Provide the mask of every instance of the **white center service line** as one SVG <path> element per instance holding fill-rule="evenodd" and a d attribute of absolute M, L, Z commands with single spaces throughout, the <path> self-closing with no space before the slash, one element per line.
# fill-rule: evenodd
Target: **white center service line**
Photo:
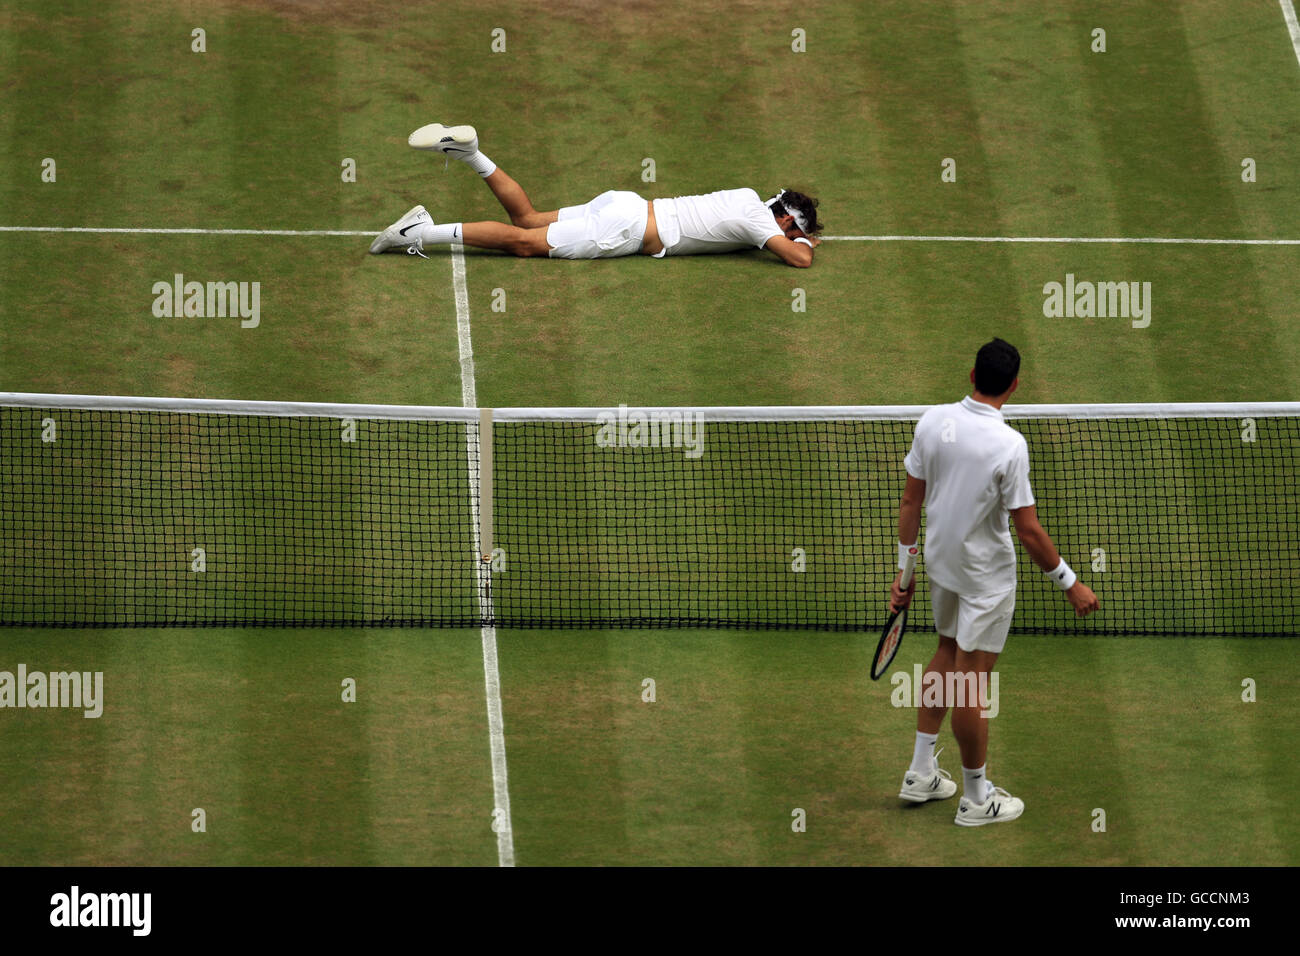
<path fill-rule="evenodd" d="M 1298 62 L 1300 62 L 1300 24 L 1292 0 L 1279 0 Z"/>
<path fill-rule="evenodd" d="M 495 626 L 484 626 L 481 630 L 494 795 L 493 828 L 497 833 L 499 866 L 514 866 L 513 832 L 509 800 L 507 767 Z M 477 402 L 464 252 L 460 242 L 451 245 L 451 258 L 457 320 L 458 349 L 461 372 L 463 407 L 477 408 Z M 474 439 L 479 425 L 466 425 L 469 484 L 475 556 L 481 555 L 479 535 L 479 472 Z M 489 621 L 492 616 L 489 570 L 482 561 L 476 561 L 481 616 Z"/>

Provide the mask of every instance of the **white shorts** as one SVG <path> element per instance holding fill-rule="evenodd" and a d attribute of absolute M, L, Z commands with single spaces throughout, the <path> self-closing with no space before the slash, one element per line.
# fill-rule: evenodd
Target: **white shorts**
<path fill-rule="evenodd" d="M 555 258 L 589 259 L 630 255 L 639 253 L 643 241 L 648 219 L 648 205 L 646 200 L 633 191 L 607 191 L 586 204 L 559 209 L 559 220 L 547 227 L 547 241 L 551 248 L 548 256 Z"/>
<path fill-rule="evenodd" d="M 1005 645 L 1015 606 L 1015 589 L 989 595 L 963 596 L 943 588 L 930 580 L 930 596 L 936 629 L 940 635 L 956 639 L 958 646 L 966 652 L 981 651 L 1001 653 Z"/>

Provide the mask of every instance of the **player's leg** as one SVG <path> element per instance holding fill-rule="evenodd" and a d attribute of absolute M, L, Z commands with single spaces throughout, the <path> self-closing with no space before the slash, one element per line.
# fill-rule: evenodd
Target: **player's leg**
<path fill-rule="evenodd" d="M 457 243 L 503 251 L 518 256 L 547 256 L 576 259 L 615 257 L 636 254 L 642 246 L 648 212 L 647 202 L 635 193 L 608 191 L 587 204 L 559 210 L 555 220 L 546 225 L 527 228 L 496 222 L 435 224 L 424 206 L 417 206 L 377 237 L 370 247 L 371 253 L 403 250 L 421 252 L 428 245 Z"/>
<path fill-rule="evenodd" d="M 461 224 L 461 242 L 466 245 L 503 251 L 519 257 L 547 256 L 551 248 L 547 241 L 547 228 L 545 224 L 532 228 L 487 221 Z"/>
<path fill-rule="evenodd" d="M 935 680 L 942 686 L 947 674 L 953 670 L 957 648 L 955 638 L 940 635 L 938 647 L 922 676 L 923 687 Z M 925 704 L 924 694 L 918 710 L 917 731 L 929 735 L 937 735 L 941 728 L 942 722 L 948 710 L 947 702 L 941 694 L 938 703 Z"/>
<path fill-rule="evenodd" d="M 529 229 L 497 222 L 448 223 L 436 224 L 423 206 L 416 206 L 378 236 L 371 245 L 370 252 L 376 254 L 391 251 L 413 250 L 423 255 L 422 249 L 432 245 L 458 243 L 477 247 L 504 251 L 517 256 L 547 256 L 551 248 L 547 241 L 547 225 Z"/>
<path fill-rule="evenodd" d="M 963 700 L 954 703 L 952 710 L 952 730 L 961 751 L 963 768 L 978 769 L 981 773 L 986 764 L 989 720 L 983 716 L 978 695 L 972 701 L 970 693 L 963 693 Z M 999 654 L 983 651 L 967 651 L 957 647 L 950 672 L 955 676 L 948 680 L 948 686 L 955 686 L 958 680 L 968 687 L 972 682 L 969 675 L 973 674 L 976 687 L 986 685 Z"/>
<path fill-rule="evenodd" d="M 924 802 L 952 797 L 958 789 L 949 774 L 938 767 L 936 742 L 947 708 L 941 694 L 937 704 L 933 700 L 928 704 L 923 689 L 938 681 L 941 688 L 946 674 L 953 666 L 956 644 L 952 637 L 940 636 L 939 645 L 924 673 L 921 687 L 913 691 L 919 696 L 917 725 L 912 762 L 907 771 L 899 794 L 900 798 L 912 802 Z"/>
<path fill-rule="evenodd" d="M 961 597 L 959 604 L 956 650 L 949 688 L 955 695 L 952 705 L 952 729 L 961 750 L 964 790 L 954 821 L 960 826 L 977 826 L 1017 819 L 1024 811 L 1024 802 L 988 781 L 987 758 L 990 716 L 998 711 L 990 698 L 996 685 L 990 680 L 998 657 L 1004 648 L 1014 608 L 1015 593 L 1013 589 L 1002 594 Z"/>
<path fill-rule="evenodd" d="M 948 773 L 938 768 L 936 742 L 947 708 L 941 696 L 937 703 L 932 699 L 927 707 L 924 688 L 939 680 L 941 686 L 947 672 L 951 670 L 957 647 L 952 635 L 956 633 L 958 604 L 956 595 L 930 581 L 931 607 L 939 637 L 938 646 L 922 677 L 922 684 L 913 691 L 918 709 L 917 724 L 912 761 L 905 775 L 898 797 L 913 803 L 952 797 L 958 789 Z"/>
<path fill-rule="evenodd" d="M 413 148 L 440 152 L 449 157 L 462 161 L 482 177 L 510 218 L 512 225 L 526 229 L 543 227 L 555 221 L 559 214 L 558 210 L 540 212 L 535 209 L 521 186 L 480 151 L 476 129 L 471 126 L 448 127 L 441 124 L 430 124 L 409 134 L 408 142 Z"/>
<path fill-rule="evenodd" d="M 483 179 L 509 216 L 515 226 L 527 229 L 544 227 L 558 220 L 559 210 L 539 211 L 535 209 L 522 187 L 498 166 L 491 174 Z"/>

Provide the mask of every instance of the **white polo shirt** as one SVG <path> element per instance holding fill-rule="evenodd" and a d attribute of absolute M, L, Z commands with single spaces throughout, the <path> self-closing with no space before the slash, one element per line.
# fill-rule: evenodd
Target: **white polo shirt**
<path fill-rule="evenodd" d="M 1005 423 L 1001 411 L 968 396 L 958 403 L 936 406 L 926 411 L 916 426 L 913 444 L 904 462 L 908 474 L 926 482 L 925 504 L 926 534 L 923 550 L 926 570 L 932 582 L 966 597 L 1004 592 L 1016 586 L 1016 556 L 1009 529 L 1009 511 L 1036 504 L 1030 487 L 1027 445 L 1023 436 Z"/>
<path fill-rule="evenodd" d="M 665 248 L 655 257 L 729 252 L 751 248 L 763 248 L 770 239 L 784 234 L 777 224 L 770 208 L 766 207 L 753 189 L 743 188 L 715 192 L 702 195 L 657 199 L 653 200 L 657 231 Z"/>

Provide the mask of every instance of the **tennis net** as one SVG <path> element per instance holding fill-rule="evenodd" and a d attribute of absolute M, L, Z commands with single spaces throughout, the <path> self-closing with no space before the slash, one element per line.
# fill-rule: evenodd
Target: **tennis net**
<path fill-rule="evenodd" d="M 0 394 L 0 624 L 35 626 L 307 626 L 722 627 L 874 630 L 880 626 L 893 567 L 903 458 L 922 407 L 626 409 L 478 409 Z M 1300 403 L 1191 405 L 1007 406 L 1003 413 L 1028 441 L 1038 513 L 1066 559 L 1099 594 L 1103 610 L 1081 621 L 1021 550 L 1015 632 L 1212 635 L 1295 635 L 1300 627 L 1293 587 L 1298 575 Z M 913 629 L 931 622 L 922 560 Z"/>

